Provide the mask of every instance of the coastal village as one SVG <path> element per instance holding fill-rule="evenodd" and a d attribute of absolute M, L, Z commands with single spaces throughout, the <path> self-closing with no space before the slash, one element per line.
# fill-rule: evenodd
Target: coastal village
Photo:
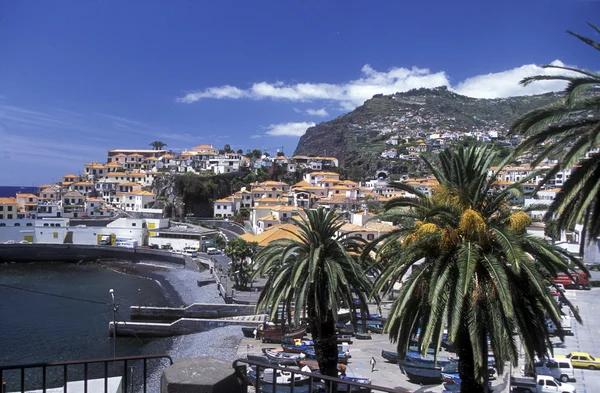
<path fill-rule="evenodd" d="M 269 337 L 265 315 L 253 315 L 256 296 L 235 294 L 227 279 L 233 278 L 222 252 L 216 248 L 221 231 L 187 223 L 189 217 L 167 217 L 154 191 L 155 180 L 162 176 L 221 174 L 241 175 L 260 171 L 272 174 L 277 168 L 299 180 L 291 183 L 277 180 L 255 182 L 213 202 L 213 220 L 232 224 L 240 218 L 244 233 L 239 238 L 261 249 L 280 239 L 294 239 L 299 232 L 298 221 L 306 217 L 305 209 L 335 211 L 344 224 L 338 228 L 336 236 L 360 238 L 370 243 L 398 229 L 394 222 L 377 219 L 382 205 L 397 197 L 415 197 L 393 186 L 385 169 L 374 173 L 372 179 L 358 182 L 343 178 L 338 159 L 333 157 L 296 155 L 289 158 L 279 152 L 251 158 L 238 152 L 225 151 L 204 143 L 181 152 L 162 149 L 117 149 L 108 151 L 106 162 L 85 163 L 80 173 L 64 175 L 60 183 L 39 185 L 37 194 L 18 193 L 14 197 L 0 198 L 0 242 L 7 244 L 66 244 L 134 248 L 156 248 L 190 257 L 211 270 L 211 276 L 203 281 L 215 281 L 225 303 L 252 304 L 243 314 L 221 324 L 247 325 L 241 330 L 247 338 L 241 341 L 237 356 L 279 365 L 295 356 L 294 364 L 304 364 L 304 371 L 317 369 L 316 361 L 301 361 L 298 352 L 311 354 L 313 342 L 302 338 L 307 330 L 289 331 L 289 338 L 297 341 L 282 344 L 283 350 L 273 348 L 273 344 L 284 339 Z M 370 304 L 366 330 L 356 331 L 339 315 L 340 373 L 350 382 L 398 386 L 398 356 L 384 333 L 384 322 L 389 313 L 391 299 L 378 305 Z M 551 169 L 557 163 L 547 160 L 533 168 L 526 154 L 519 164 L 504 166 L 493 185 L 500 191 L 524 179 L 523 195 L 515 195 L 510 202 L 514 210 L 536 206 L 526 212 L 531 220 L 526 233 L 549 240 L 544 221 L 545 207 L 552 203 L 577 166 L 556 172 L 534 195 L 544 176 L 537 171 Z M 440 133 L 424 139 L 410 140 L 391 135 L 387 144 L 394 146 L 403 145 L 414 158 L 472 136 Z M 571 231 L 563 231 L 552 241 L 575 257 L 584 246 L 588 260 L 595 258 L 596 243 L 584 243 L 582 227 L 578 225 Z M 405 364 L 402 369 L 410 381 L 442 388 L 438 381 L 445 381 L 444 387 L 457 388 L 458 374 L 446 366 L 446 377 L 425 377 Z M 433 176 L 418 177 L 402 176 L 395 180 L 431 197 L 440 184 Z M 153 323 L 150 332 L 149 323 L 123 322 L 120 335 L 155 334 L 160 329 L 172 329 L 169 324 Z M 507 392 L 506 374 L 495 376 L 495 369 L 490 368 L 496 388 Z M 439 358 L 441 365 L 453 356 L 451 347 L 444 347 Z M 380 375 L 369 375 L 366 365 L 371 362 L 371 374 L 375 369 L 375 361 L 367 357 L 379 360 Z M 200 324 L 219 323 L 208 320 L 184 331 L 194 333 Z M 350 363 L 354 368 L 353 377 L 345 377 Z M 264 290 L 264 282 L 258 280 L 255 288 Z M 598 148 L 588 151 L 588 158 L 598 153 Z M 488 175 L 494 174 L 499 167 L 490 167 Z M 400 290 L 402 283 L 396 283 L 392 292 Z M 474 137 L 493 135 L 489 130 Z M 111 330 L 116 331 L 118 325 L 111 323 Z M 244 256 L 250 265 L 254 262 Z"/>
<path fill-rule="evenodd" d="M 212 203 L 214 219 L 232 219 L 244 212 L 250 232 L 245 236 L 245 240 L 258 242 L 261 247 L 285 235 L 303 209 L 323 207 L 341 212 L 346 222 L 339 232 L 358 236 L 370 241 L 394 230 L 392 223 L 376 221 L 374 210 L 392 198 L 409 195 L 391 186 L 385 169 L 374 174 L 371 180 L 357 182 L 340 178 L 338 158 L 302 155 L 287 157 L 280 152 L 250 158 L 240 152 L 225 151 L 208 144 L 202 144 L 179 153 L 163 149 L 116 149 L 108 151 L 106 161 L 85 163 L 81 171 L 64 175 L 59 183 L 39 185 L 37 193 L 18 193 L 14 197 L 0 198 L 0 242 L 64 243 L 68 232 L 75 232 L 68 241 L 78 244 L 100 244 L 103 233 L 133 241 L 139 246 L 169 246 L 181 253 L 185 247 L 201 248 L 201 235 L 194 239 L 186 236 L 178 240 L 175 235 L 167 234 L 169 240 L 162 239 L 160 231 L 171 227 L 170 220 L 165 218 L 153 189 L 154 180 L 160 176 L 187 174 L 246 174 L 261 170 L 271 174 L 277 166 L 285 174 L 292 174 L 303 180 L 290 184 L 280 181 L 269 180 L 252 184 Z M 388 150 L 381 153 L 392 159 L 412 159 L 427 151 L 436 152 L 468 137 L 483 141 L 503 135 L 502 130 L 485 130 L 469 133 L 434 132 L 425 139 L 413 139 L 423 134 L 417 131 L 402 139 L 399 133 L 390 136 L 386 143 L 393 146 L 403 146 L 411 158 L 395 156 Z M 551 204 L 563 184 L 570 177 L 571 169 L 558 171 L 534 196 L 530 195 L 544 177 L 541 173 L 523 185 L 524 195 L 513 199 L 514 208 Z M 535 167 L 526 163 L 532 157 L 525 155 L 522 164 L 505 166 L 497 178 L 496 186 L 501 189 L 541 170 L 549 170 L 556 163 L 546 161 Z M 438 184 L 433 177 L 411 178 L 404 174 L 398 180 L 429 196 Z M 579 226 L 574 231 L 562 233 L 557 241 L 570 251 L 577 253 L 581 239 Z M 527 212 L 533 220 L 530 233 L 545 237 L 543 218 L 546 211 L 542 209 Z M 78 236 L 78 232 L 90 232 L 94 225 L 93 219 L 116 220 L 103 231 L 93 231 L 95 236 L 85 235 Z M 420 117 L 409 115 L 395 120 L 395 125 L 420 121 Z M 49 226 L 57 228 L 51 236 L 43 235 L 43 229 Z M 381 124 L 373 124 L 380 127 L 382 135 L 393 134 Z M 69 220 L 77 220 L 77 226 L 70 229 Z M 132 231 L 131 221 L 136 219 L 138 227 Z M 520 141 L 500 140 L 507 145 Z M 589 152 L 588 156 L 598 153 L 598 148 Z M 83 226 L 79 220 L 88 220 Z M 492 166 L 490 174 L 498 168 Z"/>

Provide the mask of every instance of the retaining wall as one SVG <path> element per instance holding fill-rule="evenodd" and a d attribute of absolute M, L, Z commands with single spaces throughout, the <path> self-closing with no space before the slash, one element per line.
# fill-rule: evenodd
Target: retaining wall
<path fill-rule="evenodd" d="M 138 321 L 175 321 L 182 318 L 196 318 L 209 319 L 239 316 L 255 315 L 255 306 L 231 304 L 205 304 L 195 303 L 183 308 L 153 307 L 130 306 L 131 319 Z"/>
<path fill-rule="evenodd" d="M 128 248 L 113 246 L 83 245 L 75 244 L 49 244 L 36 243 L 32 244 L 0 244 L 0 262 L 22 262 L 65 261 L 69 262 L 88 261 L 95 261 L 99 259 L 112 259 L 125 260 L 136 262 L 147 260 L 158 261 L 172 263 L 181 265 L 185 265 L 185 256 L 183 255 L 159 250 L 136 248 Z"/>

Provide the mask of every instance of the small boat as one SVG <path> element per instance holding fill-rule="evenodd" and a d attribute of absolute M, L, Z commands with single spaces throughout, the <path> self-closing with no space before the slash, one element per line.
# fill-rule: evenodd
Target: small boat
<path fill-rule="evenodd" d="M 348 334 L 349 335 L 343 334 L 338 334 L 337 337 L 337 342 L 340 343 L 347 343 L 351 344 L 352 342 L 353 336 Z"/>
<path fill-rule="evenodd" d="M 372 336 L 370 334 L 366 333 L 355 333 L 355 338 L 361 340 L 368 340 L 372 339 Z"/>
<path fill-rule="evenodd" d="M 258 331 L 256 327 L 242 327 L 242 332 L 244 336 L 244 337 L 253 338 L 255 337 L 255 330 L 258 334 Z"/>
<path fill-rule="evenodd" d="M 460 392 L 461 388 L 460 384 L 452 383 L 444 383 L 443 388 L 444 386 L 444 389 L 442 393 L 449 393 L 456 392 Z"/>
<path fill-rule="evenodd" d="M 384 329 L 383 324 L 367 324 L 367 331 L 368 331 L 373 333 L 382 334 Z"/>
<path fill-rule="evenodd" d="M 365 318 L 368 321 L 379 321 L 379 322 L 387 320 L 380 314 L 367 314 Z M 361 319 L 362 315 L 359 311 L 355 315 L 355 317 L 359 320 Z"/>
<path fill-rule="evenodd" d="M 417 352 L 409 351 L 407 355 L 405 360 L 406 362 L 421 363 L 430 364 L 432 365 L 436 364 L 441 367 L 446 365 L 451 362 L 453 362 L 456 360 L 443 356 L 437 356 L 437 359 L 434 355 L 428 354 L 424 356 Z"/>
<path fill-rule="evenodd" d="M 271 369 L 267 368 L 268 369 L 262 369 L 259 376 L 261 385 L 264 384 L 276 384 L 279 386 L 292 386 L 290 385 L 299 386 L 310 384 L 310 379 L 307 375 L 293 373 L 288 371 Z M 254 385 L 256 385 L 257 379 L 256 369 L 250 368 L 247 374 L 249 381 Z"/>
<path fill-rule="evenodd" d="M 264 363 L 273 364 L 278 364 L 278 362 L 270 359 L 267 357 L 263 355 L 259 355 L 247 354 L 246 356 L 248 360 L 253 361 L 259 361 Z"/>
<path fill-rule="evenodd" d="M 293 353 L 304 353 L 308 350 L 313 349 L 315 348 L 313 346 L 303 345 L 282 344 L 281 344 L 282 348 L 284 352 Z"/>
<path fill-rule="evenodd" d="M 414 363 L 399 361 L 398 364 L 401 369 L 411 382 L 424 385 L 430 385 L 439 384 L 442 382 L 441 371 L 441 367 L 436 367 L 424 365 L 415 365 Z"/>
<path fill-rule="evenodd" d="M 279 364 L 285 365 L 296 364 L 300 360 L 307 356 L 303 353 L 290 353 L 275 349 L 276 348 L 264 348 L 263 352 L 267 358 L 271 359 L 271 360 L 279 362 Z"/>
<path fill-rule="evenodd" d="M 383 358 L 389 362 L 396 364 L 398 361 L 398 353 L 393 351 L 382 350 L 381 355 Z"/>
<path fill-rule="evenodd" d="M 354 382 L 358 383 L 367 384 L 371 384 L 371 379 L 367 378 L 355 377 L 345 376 L 341 375 L 343 376 L 339 376 L 340 379 Z"/>
<path fill-rule="evenodd" d="M 349 361 L 347 360 L 351 357 L 348 352 L 338 351 L 338 363 L 345 364 Z M 308 349 L 310 350 L 306 350 L 303 354 L 305 354 L 307 359 L 315 359 L 316 357 L 316 353 L 315 349 Z"/>
<path fill-rule="evenodd" d="M 354 334 L 354 326 L 350 324 L 338 323 L 336 325 L 337 334 L 350 335 Z"/>
<path fill-rule="evenodd" d="M 270 326 L 266 324 L 259 329 L 259 334 L 261 338 L 262 342 L 281 343 L 283 339 L 290 339 L 303 338 L 306 333 L 306 326 L 303 326 L 295 328 L 287 328 L 283 331 L 281 327 L 275 326 Z"/>
<path fill-rule="evenodd" d="M 442 372 L 441 375 L 443 382 L 451 384 L 459 384 L 460 386 L 461 380 L 461 379 L 458 373 L 446 373 Z"/>

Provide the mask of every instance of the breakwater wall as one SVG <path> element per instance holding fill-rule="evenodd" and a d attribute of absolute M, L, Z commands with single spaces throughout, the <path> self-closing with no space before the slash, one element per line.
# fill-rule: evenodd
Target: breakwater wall
<path fill-rule="evenodd" d="M 36 243 L 32 244 L 0 244 L 0 263 L 5 262 L 41 262 L 64 261 L 68 262 L 91 261 L 96 261 L 99 259 L 115 259 L 135 262 L 144 261 L 155 261 L 166 262 L 181 265 L 185 265 L 185 256 L 165 251 L 148 249 L 134 248 L 128 248 L 113 246 L 83 245 L 73 244 L 49 244 Z"/>
<path fill-rule="evenodd" d="M 170 322 L 185 318 L 214 319 L 219 318 L 239 316 L 247 316 L 255 314 L 255 307 L 247 305 L 227 304 L 205 304 L 195 303 L 183 308 L 151 307 L 131 306 L 130 311 L 131 319 L 135 321 L 166 321 Z"/>
<path fill-rule="evenodd" d="M 171 323 L 133 322 L 116 322 L 116 336 L 164 337 L 189 334 L 202 332 L 221 327 L 233 325 L 244 326 L 252 326 L 257 327 L 264 323 L 264 316 L 256 316 L 255 320 L 203 319 L 199 319 L 183 318 Z M 115 323 L 109 322 L 109 334 L 114 335 Z"/>

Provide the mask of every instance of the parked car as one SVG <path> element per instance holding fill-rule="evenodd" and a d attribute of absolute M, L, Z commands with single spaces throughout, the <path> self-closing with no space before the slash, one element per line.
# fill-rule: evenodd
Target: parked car
<path fill-rule="evenodd" d="M 565 358 L 558 359 L 556 358 L 552 358 L 541 361 L 535 362 L 535 369 L 536 375 L 544 375 L 551 376 L 558 379 L 562 382 L 574 382 L 576 381 L 574 369 L 572 364 L 570 360 Z"/>
<path fill-rule="evenodd" d="M 576 393 L 576 389 L 573 385 L 561 382 L 550 376 L 539 375 L 534 378 L 523 378 L 511 377 L 512 393 Z"/>
<path fill-rule="evenodd" d="M 586 368 L 594 370 L 596 369 L 600 369 L 600 359 L 595 358 L 588 353 L 584 352 L 571 352 L 565 356 L 563 355 L 555 355 L 556 359 L 566 358 L 570 360 L 573 366 L 577 368 Z"/>

